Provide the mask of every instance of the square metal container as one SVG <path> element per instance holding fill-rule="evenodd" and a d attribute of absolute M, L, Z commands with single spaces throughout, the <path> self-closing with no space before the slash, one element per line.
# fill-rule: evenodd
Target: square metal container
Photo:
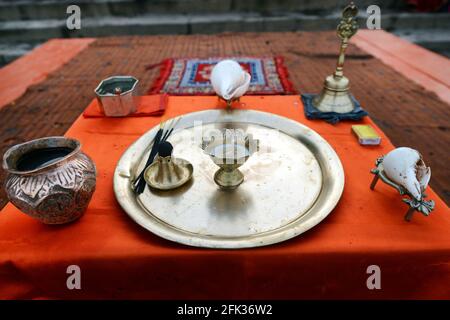
<path fill-rule="evenodd" d="M 126 116 L 137 111 L 138 98 L 136 92 L 136 88 L 139 80 L 131 76 L 112 76 L 101 81 L 95 90 L 98 102 L 100 107 L 106 116 L 115 117 L 121 117 Z"/>

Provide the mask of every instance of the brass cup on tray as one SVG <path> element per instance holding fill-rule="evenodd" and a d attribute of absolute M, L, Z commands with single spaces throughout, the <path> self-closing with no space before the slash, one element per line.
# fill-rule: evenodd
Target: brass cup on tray
<path fill-rule="evenodd" d="M 249 158 L 254 153 L 258 151 L 259 145 L 259 140 L 253 140 L 251 135 L 248 135 L 238 130 L 231 130 L 227 129 L 219 135 L 214 135 L 207 139 L 203 138 L 202 145 L 204 152 L 210 156 L 214 163 L 221 168 L 214 174 L 214 180 L 221 189 L 232 190 L 238 187 L 244 180 L 244 175 L 238 168 L 242 166 Z"/>

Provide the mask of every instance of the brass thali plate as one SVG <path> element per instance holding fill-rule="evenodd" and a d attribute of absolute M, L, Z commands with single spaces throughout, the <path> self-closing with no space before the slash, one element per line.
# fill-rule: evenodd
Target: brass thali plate
<path fill-rule="evenodd" d="M 344 173 L 342 165 L 335 151 L 319 134 L 298 122 L 273 114 L 250 110 L 207 110 L 183 115 L 169 140 L 174 146 L 173 156 L 185 159 L 193 164 L 194 171 L 192 180 L 178 189 L 167 191 L 158 191 L 148 187 L 137 197 L 131 189 L 131 183 L 143 168 L 159 125 L 147 132 L 128 148 L 119 161 L 114 176 L 114 190 L 117 200 L 128 215 L 138 224 L 157 235 L 169 240 L 191 246 L 217 248 L 243 248 L 263 246 L 287 240 L 305 232 L 319 223 L 333 210 L 342 195 L 344 184 Z M 243 130 L 259 140 L 259 150 L 240 169 L 246 179 L 237 189 L 230 191 L 220 189 L 215 183 L 213 177 L 218 168 L 201 148 L 201 137 L 223 128 Z"/>

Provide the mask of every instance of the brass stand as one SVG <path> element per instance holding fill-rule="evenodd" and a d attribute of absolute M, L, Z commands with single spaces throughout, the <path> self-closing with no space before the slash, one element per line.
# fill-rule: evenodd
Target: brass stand
<path fill-rule="evenodd" d="M 347 113 L 352 111 L 355 107 L 349 91 L 349 79 L 344 76 L 343 72 L 343 68 L 345 57 L 345 52 L 350 38 L 358 31 L 358 26 L 355 18 L 358 12 L 357 7 L 352 3 L 343 10 L 342 19 L 337 28 L 337 33 L 341 40 L 340 51 L 336 69 L 334 73 L 326 78 L 322 91 L 313 101 L 313 106 L 322 112 L 326 112 Z"/>
<path fill-rule="evenodd" d="M 218 95 L 218 100 L 220 101 L 224 101 L 226 104 L 226 108 L 224 108 L 228 111 L 231 111 L 232 110 L 232 106 L 233 102 L 240 102 L 240 97 L 235 99 L 231 99 L 227 100 L 219 96 Z"/>
<path fill-rule="evenodd" d="M 259 150 L 259 141 L 253 139 L 251 134 L 246 134 L 225 128 L 221 136 L 213 136 L 207 139 L 203 139 L 202 144 L 202 148 L 206 154 L 208 154 L 216 165 L 221 168 L 214 174 L 214 180 L 221 189 L 228 190 L 236 189 L 244 180 L 244 175 L 239 169 L 248 159 L 253 154 Z"/>

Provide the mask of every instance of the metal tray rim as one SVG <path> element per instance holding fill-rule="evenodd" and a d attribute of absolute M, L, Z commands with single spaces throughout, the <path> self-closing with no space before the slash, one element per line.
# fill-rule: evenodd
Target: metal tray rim
<path fill-rule="evenodd" d="M 173 227 L 164 222 L 141 207 L 131 190 L 129 181 L 132 174 L 132 159 L 136 158 L 135 151 L 140 148 L 144 149 L 150 143 L 158 128 L 154 127 L 136 140 L 124 153 L 118 162 L 114 175 L 114 192 L 117 200 L 123 209 L 136 223 L 155 234 L 165 239 L 190 246 L 229 249 L 246 248 L 264 246 L 284 241 L 295 237 L 317 225 L 327 217 L 337 204 L 343 192 L 345 179 L 342 164 L 334 149 L 317 132 L 294 120 L 271 113 L 255 110 L 235 110 L 230 111 L 213 109 L 184 114 L 177 128 L 188 128 L 196 120 L 201 120 L 207 124 L 215 121 L 228 122 L 237 118 L 236 122 L 253 123 L 274 128 L 301 140 L 311 148 L 316 149 L 316 154 L 321 158 L 319 162 L 322 170 L 325 174 L 321 194 L 315 203 L 305 215 L 278 229 L 245 237 L 221 238 L 194 234 Z M 141 155 L 146 151 L 141 151 Z"/>

